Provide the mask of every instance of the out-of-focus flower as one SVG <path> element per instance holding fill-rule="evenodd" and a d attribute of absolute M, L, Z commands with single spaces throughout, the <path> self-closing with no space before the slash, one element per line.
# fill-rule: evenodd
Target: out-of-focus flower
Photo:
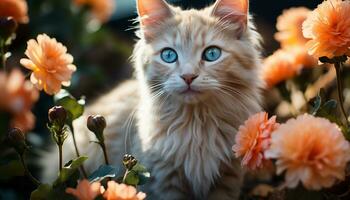
<path fill-rule="evenodd" d="M 291 119 L 277 129 L 272 135 L 271 144 L 270 148 L 264 153 L 267 158 L 276 159 L 277 175 L 286 171 L 285 176 L 286 186 L 292 188 L 296 187 L 300 181 L 307 189 L 318 190 L 324 187 L 329 187 L 333 185 L 337 179 L 344 179 L 346 165 L 350 158 L 350 146 L 344 137 L 338 126 L 323 118 L 319 118 L 307 114 L 296 117 L 296 119 Z"/>
<path fill-rule="evenodd" d="M 28 148 L 25 141 L 25 137 L 22 131 L 23 130 L 21 130 L 17 128 L 12 128 L 8 133 L 5 139 L 5 142 L 15 149 L 19 155 L 23 155 L 26 149 Z"/>
<path fill-rule="evenodd" d="M 320 4 L 308 17 L 303 24 L 303 33 L 306 38 L 310 39 L 306 45 L 309 49 L 309 53 L 317 57 L 321 57 L 325 56 L 329 58 L 346 55 L 350 56 L 350 1 L 334 0 L 328 0 Z"/>
<path fill-rule="evenodd" d="M 298 68 L 307 68 L 316 66 L 318 64 L 318 60 L 314 57 L 310 55 L 309 55 L 307 50 L 304 46 L 298 45 L 291 47 L 284 51 L 290 52 L 289 53 L 291 54 L 293 62 L 297 69 Z"/>
<path fill-rule="evenodd" d="M 0 3 L 0 18 L 5 17 L 13 17 L 18 23 L 22 23 L 25 24 L 29 22 L 28 13 L 27 15 L 28 9 L 27 4 L 25 0 L 1 0 Z"/>
<path fill-rule="evenodd" d="M 277 23 L 276 27 L 278 31 L 275 35 L 276 40 L 280 42 L 282 47 L 285 48 L 296 45 L 304 45 L 307 41 L 307 39 L 303 36 L 302 27 L 303 22 L 304 22 L 311 11 L 307 8 L 303 7 L 298 7 L 296 8 L 291 8 L 287 10 L 284 10 L 282 15 L 277 18 Z"/>
<path fill-rule="evenodd" d="M 115 1 L 113 0 L 74 0 L 77 5 L 82 6 L 87 6 L 91 8 L 94 16 L 102 23 L 108 21 L 112 14 L 113 14 L 115 7 Z"/>
<path fill-rule="evenodd" d="M 135 187 L 126 185 L 124 184 L 119 184 L 114 181 L 110 181 L 107 183 L 108 187 L 107 190 L 104 192 L 103 197 L 107 200 L 141 200 L 145 199 L 146 195 L 145 193 L 139 192 L 137 194 L 137 191 Z"/>
<path fill-rule="evenodd" d="M 87 180 L 85 179 L 81 181 L 80 181 L 77 186 L 76 189 L 72 188 L 68 188 L 66 189 L 66 193 L 68 193 L 74 196 L 79 200 L 94 200 L 99 194 L 100 196 L 103 190 L 104 190 L 100 183 L 98 182 L 91 183 Z"/>
<path fill-rule="evenodd" d="M 283 81 L 291 78 L 295 76 L 301 68 L 300 65 L 295 65 L 294 63 L 294 59 L 291 53 L 290 53 L 285 50 L 277 50 L 276 52 L 264 60 L 262 72 L 263 79 L 264 79 L 267 85 L 267 87 L 271 87 Z"/>
<path fill-rule="evenodd" d="M 67 52 L 67 48 L 63 45 L 61 43 L 57 42 L 55 38 L 50 38 L 45 34 L 41 34 L 37 36 L 37 41 L 33 39 L 29 40 L 27 44 L 27 49 L 25 53 L 29 59 L 23 58 L 20 61 L 21 64 L 28 69 L 34 71 L 31 75 L 31 82 L 40 90 L 44 90 L 47 94 L 52 95 L 59 92 L 62 86 L 60 85 L 69 86 L 72 73 L 76 71 L 76 67 L 72 63 L 74 58 L 69 54 Z"/>
<path fill-rule="evenodd" d="M 283 49 L 278 50 L 272 55 L 265 59 L 263 65 L 262 75 L 268 87 L 271 87 L 285 80 L 292 78 L 303 68 L 313 67 L 313 66 L 317 65 L 318 61 L 315 57 L 309 55 L 306 48 L 300 45 L 296 45 L 291 47 Z"/>
<path fill-rule="evenodd" d="M 267 160 L 265 159 L 264 152 L 269 148 L 270 144 L 271 134 L 279 125 L 276 121 L 276 117 L 268 118 L 268 114 L 265 112 L 260 112 L 250 117 L 244 124 L 239 127 L 239 130 L 236 136 L 236 143 L 232 148 L 235 153 L 236 157 L 242 157 L 242 166 L 247 166 L 249 169 L 254 170 L 258 168 L 262 168 L 265 164 Z"/>
<path fill-rule="evenodd" d="M 0 71 L 0 89 L 2 94 L 0 100 L 0 110 L 8 112 L 13 116 L 10 123 L 12 127 L 17 127 L 26 132 L 30 130 L 34 127 L 35 120 L 35 116 L 32 114 L 31 110 L 34 104 L 39 98 L 39 94 L 37 90 L 33 86 L 30 82 L 25 80 L 25 76 L 18 70 L 14 70 L 8 75 Z"/>

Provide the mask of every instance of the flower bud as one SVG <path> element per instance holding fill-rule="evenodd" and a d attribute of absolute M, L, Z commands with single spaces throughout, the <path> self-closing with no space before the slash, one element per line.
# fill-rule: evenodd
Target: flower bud
<path fill-rule="evenodd" d="M 6 40 L 8 38 L 16 31 L 17 27 L 17 22 L 12 18 L 14 17 L 3 17 L 5 18 L 0 18 L 0 36 L 1 38 Z"/>
<path fill-rule="evenodd" d="M 104 117 L 100 115 L 92 115 L 88 117 L 87 121 L 87 125 L 88 129 L 94 133 L 99 141 L 103 141 L 103 132 L 106 127 L 106 121 Z"/>
<path fill-rule="evenodd" d="M 125 154 L 123 158 L 123 164 L 125 167 L 126 168 L 129 170 L 130 170 L 136 165 L 138 161 L 131 155 L 127 154 Z"/>
<path fill-rule="evenodd" d="M 50 123 L 56 124 L 61 127 L 63 127 L 67 118 L 67 113 L 65 109 L 61 106 L 55 106 L 49 110 L 48 115 Z"/>
<path fill-rule="evenodd" d="M 12 147 L 16 149 L 16 150 L 20 155 L 24 155 L 23 154 L 27 148 L 27 146 L 25 142 L 25 138 L 23 133 L 20 129 L 16 128 L 12 128 L 8 133 L 6 139 L 5 139 L 8 144 Z"/>

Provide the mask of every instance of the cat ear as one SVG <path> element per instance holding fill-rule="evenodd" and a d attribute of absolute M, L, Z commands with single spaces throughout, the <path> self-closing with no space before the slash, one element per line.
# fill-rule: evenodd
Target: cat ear
<path fill-rule="evenodd" d="M 153 26 L 158 24 L 162 21 L 171 16 L 171 11 L 167 3 L 163 0 L 137 0 L 137 9 L 140 19 L 141 27 Z"/>
<path fill-rule="evenodd" d="M 242 34 L 246 29 L 248 25 L 249 0 L 217 0 L 217 1 L 214 6 L 212 15 L 216 16 L 225 21 L 228 21 L 232 23 L 239 24 L 239 28 L 238 30 L 239 34 Z"/>

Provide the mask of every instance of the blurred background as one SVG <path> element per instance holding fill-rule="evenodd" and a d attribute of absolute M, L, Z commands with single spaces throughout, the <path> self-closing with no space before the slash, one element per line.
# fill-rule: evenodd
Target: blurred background
<path fill-rule="evenodd" d="M 69 90 L 75 97 L 85 96 L 88 104 L 100 95 L 109 90 L 122 81 L 131 77 L 133 72 L 129 59 L 136 39 L 134 32 L 136 13 L 135 0 L 115 0 L 115 8 L 109 19 L 101 22 L 91 17 L 90 7 L 79 7 L 71 0 L 27 0 L 30 23 L 20 25 L 17 31 L 17 36 L 9 50 L 12 54 L 7 64 L 8 68 L 20 68 L 26 74 L 30 73 L 20 66 L 19 59 L 25 57 L 24 52 L 26 48 L 26 42 L 30 39 L 36 38 L 38 34 L 45 33 L 51 37 L 54 37 L 68 48 L 68 52 L 73 55 L 77 71 L 74 75 Z M 250 0 L 250 9 L 255 18 L 259 32 L 264 36 L 264 56 L 269 55 L 280 47 L 274 38 L 276 19 L 286 8 L 301 6 L 315 8 L 322 0 L 285 0 L 281 1 L 271 0 Z M 31 191 L 36 188 L 25 178 L 20 176 L 19 163 L 11 161 L 15 156 L 14 152 L 0 146 L 0 200 L 23 199 L 28 199 Z M 28 155 L 30 168 L 37 177 L 39 168 L 37 160 L 42 150 L 48 149 L 52 142 L 46 126 L 47 121 L 47 111 L 53 104 L 52 97 L 47 95 L 42 92 L 39 100 L 33 108 L 33 112 L 37 119 L 35 127 L 31 132 L 27 134 L 27 138 L 33 150 Z M 168 0 L 169 3 L 186 8 L 202 8 L 214 2 L 214 0 Z M 6 127 L 5 123 L 0 125 L 0 127 Z M 0 123 L 4 123 L 1 119 Z"/>

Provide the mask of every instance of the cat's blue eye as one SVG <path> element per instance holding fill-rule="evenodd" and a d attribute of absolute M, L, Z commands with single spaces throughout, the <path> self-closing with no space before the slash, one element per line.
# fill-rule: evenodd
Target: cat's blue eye
<path fill-rule="evenodd" d="M 219 47 L 213 46 L 209 46 L 211 47 L 206 48 L 204 52 L 203 53 L 203 59 L 210 62 L 213 62 L 217 60 L 221 57 L 221 49 Z"/>
<path fill-rule="evenodd" d="M 177 61 L 178 57 L 178 56 L 175 50 L 170 48 L 166 48 L 161 51 L 161 58 L 164 62 L 169 63 L 173 63 Z"/>

